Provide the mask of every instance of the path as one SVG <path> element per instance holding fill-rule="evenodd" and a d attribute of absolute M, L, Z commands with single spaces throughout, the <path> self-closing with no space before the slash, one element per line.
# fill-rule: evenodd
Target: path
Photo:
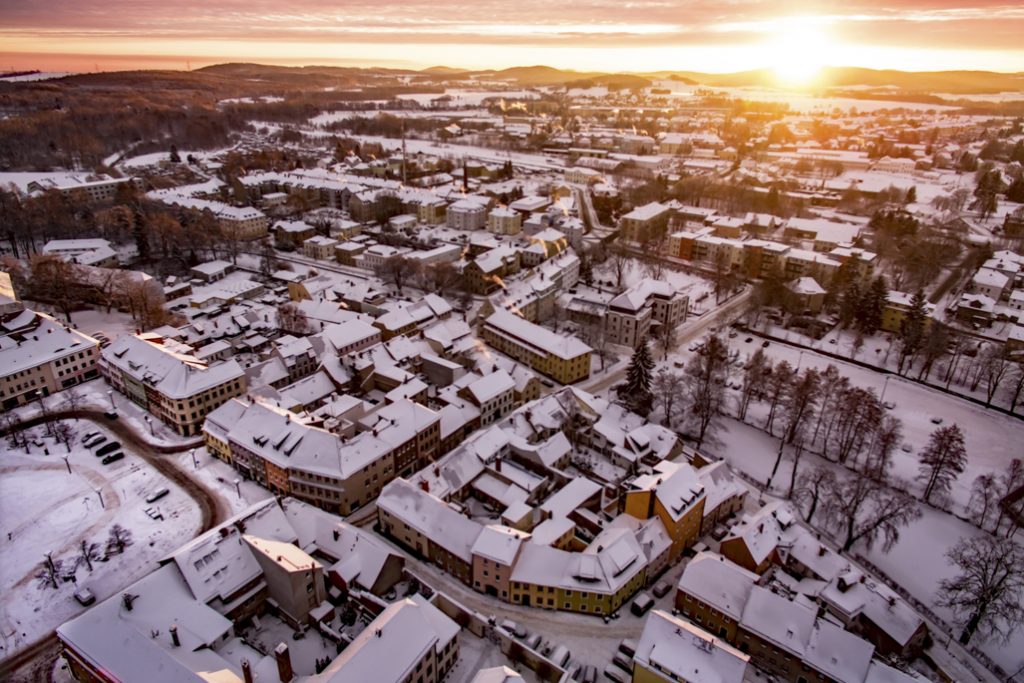
<path fill-rule="evenodd" d="M 155 444 L 148 441 L 125 422 L 106 419 L 103 410 L 84 408 L 75 410 L 57 410 L 49 413 L 52 420 L 73 419 L 83 419 L 94 423 L 113 433 L 149 465 L 179 486 L 195 501 L 201 512 L 201 525 L 196 535 L 201 535 L 230 515 L 229 508 L 213 491 L 194 479 L 171 459 L 160 457 L 164 455 L 180 453 L 202 445 L 201 439 L 175 444 Z M 50 634 L 0 662 L 0 680 L 15 680 L 14 676 L 19 675 L 20 680 L 33 681 L 49 680 L 55 658 L 59 655 L 60 647 L 56 634 Z M 25 420 L 15 427 L 19 431 L 37 426 L 43 423 L 42 417 L 37 415 Z M 104 491 L 105 497 L 115 493 Z M 7 434 L 5 429 L 0 435 Z"/>

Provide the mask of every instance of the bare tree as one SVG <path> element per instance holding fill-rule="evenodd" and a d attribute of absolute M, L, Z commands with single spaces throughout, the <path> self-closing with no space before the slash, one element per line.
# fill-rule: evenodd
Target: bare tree
<path fill-rule="evenodd" d="M 976 477 L 972 485 L 970 497 L 967 506 L 967 511 L 975 523 L 982 529 L 986 529 L 993 514 L 996 510 L 999 500 L 998 494 L 999 488 L 999 482 L 997 476 L 993 473 L 986 473 Z"/>
<path fill-rule="evenodd" d="M 665 250 L 666 237 L 663 233 L 644 242 L 642 246 L 642 260 L 644 271 L 647 277 L 657 280 L 661 280 L 664 274 L 665 268 L 665 263 L 662 255 Z"/>
<path fill-rule="evenodd" d="M 965 470 L 967 457 L 963 434 L 957 424 L 939 428 L 933 432 L 927 445 L 922 451 L 920 457 L 920 473 L 918 478 L 926 482 L 923 497 L 925 502 L 930 502 L 931 495 L 937 490 L 944 493 L 948 492 L 955 480 Z"/>
<path fill-rule="evenodd" d="M 40 583 L 40 587 L 44 588 L 48 585 L 55 589 L 59 587 L 58 578 L 63 575 L 63 561 L 59 559 L 53 560 L 51 553 L 46 553 L 42 569 L 36 576 Z"/>
<path fill-rule="evenodd" d="M 67 411 L 74 413 L 78 411 L 84 406 L 86 399 L 84 395 L 75 387 L 71 387 L 62 393 L 63 403 Z M 79 421 L 77 415 L 74 420 Z"/>
<path fill-rule="evenodd" d="M 308 318 L 302 310 L 294 303 L 288 302 L 277 307 L 278 321 L 280 329 L 290 334 L 303 335 L 309 334 L 311 331 Z"/>
<path fill-rule="evenodd" d="M 750 404 L 761 391 L 766 374 L 771 370 L 771 361 L 767 358 L 762 349 L 757 349 L 751 356 L 744 370 L 743 380 L 741 386 L 738 405 L 738 417 L 742 422 L 745 418 Z"/>
<path fill-rule="evenodd" d="M 664 414 L 664 424 L 671 426 L 677 403 L 684 396 L 685 384 L 681 376 L 663 367 L 655 375 L 652 381 L 652 393 L 654 394 L 656 403 L 661 406 Z"/>
<path fill-rule="evenodd" d="M 823 510 L 827 527 L 837 535 L 844 551 L 849 551 L 856 543 L 863 541 L 869 550 L 881 537 L 883 551 L 888 552 L 898 540 L 901 529 L 922 515 L 916 501 L 911 496 L 883 484 L 861 472 L 856 472 L 838 481 L 827 494 Z"/>
<path fill-rule="evenodd" d="M 58 307 L 66 319 L 70 323 L 72 310 L 81 303 L 81 295 L 79 268 L 54 255 L 38 254 L 30 259 L 30 292 L 36 298 L 52 303 Z"/>
<path fill-rule="evenodd" d="M 941 580 L 938 596 L 938 604 L 953 611 L 962 630 L 958 641 L 966 646 L 977 633 L 984 638 L 994 638 L 1005 644 L 1024 622 L 1024 549 L 1015 542 L 983 535 L 973 538 L 963 537 L 945 556 L 961 571 L 955 578 Z"/>
<path fill-rule="evenodd" d="M 1024 498 L 1020 499 L 1016 506 L 1011 506 L 1006 503 L 1013 496 L 1019 494 L 1024 484 L 1024 461 L 1016 457 L 1010 463 L 1005 473 L 999 477 L 999 514 L 994 531 L 998 533 L 1001 529 L 1004 521 L 1008 518 L 1009 522 L 1006 533 L 1007 538 L 1012 537 L 1019 526 L 1020 519 L 1024 514 L 1024 510 L 1020 509 L 1021 502 Z"/>
<path fill-rule="evenodd" d="M 79 562 L 86 564 L 90 572 L 93 569 L 92 562 L 100 560 L 99 547 L 98 543 L 90 543 L 85 539 L 81 539 L 80 548 Z"/>
<path fill-rule="evenodd" d="M 394 285 L 400 295 L 404 285 L 417 279 L 422 267 L 422 262 L 415 259 L 408 259 L 400 255 L 390 257 L 374 269 L 376 274 L 384 280 Z"/>
<path fill-rule="evenodd" d="M 54 424 L 53 429 L 53 434 L 56 440 L 65 444 L 68 453 L 71 453 L 71 447 L 75 437 L 75 431 L 67 422 L 59 421 Z"/>
<path fill-rule="evenodd" d="M 815 514 L 822 502 L 826 498 L 836 485 L 836 479 L 833 470 L 830 466 L 817 466 L 811 470 L 800 474 L 792 494 L 793 501 L 801 508 L 806 508 L 804 515 L 804 521 L 808 523 L 812 522 Z"/>
<path fill-rule="evenodd" d="M 980 366 L 986 389 L 986 408 L 990 405 L 1001 384 L 1013 367 L 1014 363 L 1006 346 L 1002 344 L 987 347 L 981 355 Z"/>
<path fill-rule="evenodd" d="M 687 397 L 690 401 L 690 411 L 696 420 L 697 448 L 701 446 L 713 420 L 721 413 L 725 398 L 725 383 L 727 376 L 729 355 L 728 346 L 718 335 L 713 335 L 708 340 L 689 361 L 686 366 L 684 376 Z"/>
<path fill-rule="evenodd" d="M 616 292 L 621 292 L 625 289 L 624 285 L 625 277 L 631 268 L 632 260 L 626 248 L 619 244 L 614 244 L 607 250 L 608 260 L 615 278 L 615 286 Z"/>
<path fill-rule="evenodd" d="M 807 421 L 813 417 L 817 407 L 820 385 L 820 374 L 815 368 L 806 368 L 801 374 L 793 377 L 785 393 L 783 407 L 785 422 L 783 433 L 783 441 L 792 444 L 805 427 Z"/>
<path fill-rule="evenodd" d="M 115 547 L 120 554 L 128 547 L 132 545 L 132 532 L 119 524 L 114 524 L 109 531 L 108 541 L 108 545 Z"/>
<path fill-rule="evenodd" d="M 765 430 L 773 436 L 773 429 L 778 410 L 784 399 L 794 376 L 794 371 L 792 366 L 784 360 L 773 366 L 767 374 L 765 389 L 769 403 L 769 410 L 765 424 Z"/>

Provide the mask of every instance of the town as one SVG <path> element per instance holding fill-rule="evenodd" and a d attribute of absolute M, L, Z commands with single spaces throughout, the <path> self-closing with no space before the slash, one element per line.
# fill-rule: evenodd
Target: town
<path fill-rule="evenodd" d="M 670 75 L 581 75 L 542 67 L 489 71 L 299 68 L 228 64 L 190 71 L 0 77 L 0 447 L 0 674 L 5 680 L 456 683 L 767 681 L 865 683 L 1024 680 L 1024 191 L 1024 98 L 989 100 L 953 83 L 926 96 L 892 85 L 838 87 L 812 95 Z"/>

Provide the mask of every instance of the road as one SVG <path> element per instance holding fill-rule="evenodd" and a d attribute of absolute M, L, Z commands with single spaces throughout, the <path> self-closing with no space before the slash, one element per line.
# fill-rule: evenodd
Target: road
<path fill-rule="evenodd" d="M 204 485 L 196 481 L 172 459 L 161 456 L 179 453 L 201 445 L 202 439 L 171 445 L 151 443 L 125 423 L 118 420 L 108 420 L 101 410 L 84 408 L 76 410 L 52 411 L 52 419 L 83 419 L 94 423 L 113 433 L 136 454 L 156 470 L 182 488 L 195 502 L 201 513 L 201 525 L 197 535 L 204 533 L 229 516 L 229 508 L 218 496 Z M 0 681 L 49 681 L 55 659 L 60 654 L 60 644 L 55 634 L 51 634 L 22 649 L 12 656 L 0 662 Z M 40 415 L 21 422 L 17 427 L 18 431 L 42 424 Z"/>
<path fill-rule="evenodd" d="M 753 289 L 748 287 L 741 293 L 728 301 L 720 307 L 688 321 L 677 328 L 676 343 L 677 347 L 695 340 L 710 330 L 712 326 L 724 327 L 739 318 L 745 311 Z M 606 390 L 618 383 L 624 378 L 628 370 L 628 363 L 607 374 L 593 378 L 578 385 L 579 388 L 593 394 Z"/>

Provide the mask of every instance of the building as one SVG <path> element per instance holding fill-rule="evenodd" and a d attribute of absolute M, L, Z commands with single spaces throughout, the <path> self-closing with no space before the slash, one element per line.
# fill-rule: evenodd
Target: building
<path fill-rule="evenodd" d="M 279 249 L 290 250 L 294 250 L 298 249 L 303 245 L 305 241 L 313 237 L 317 234 L 316 228 L 303 221 L 278 221 L 273 227 L 275 244 Z"/>
<path fill-rule="evenodd" d="M 522 214 L 510 208 L 503 207 L 499 207 L 492 210 L 488 216 L 487 228 L 489 232 L 501 235 L 515 235 L 522 231 Z"/>
<path fill-rule="evenodd" d="M 322 260 L 334 260 L 335 256 L 335 251 L 338 244 L 337 240 L 332 238 L 320 235 L 315 235 L 302 242 L 302 252 L 306 257 Z"/>
<path fill-rule="evenodd" d="M 750 657 L 723 641 L 689 622 L 659 610 L 654 610 L 647 619 L 634 655 L 633 683 L 677 683 L 681 682 L 706 683 L 743 683 Z"/>
<path fill-rule="evenodd" d="M 190 273 L 191 277 L 210 283 L 224 279 L 228 274 L 234 270 L 234 265 L 228 262 L 220 260 L 215 260 L 198 264 L 190 269 Z"/>
<path fill-rule="evenodd" d="M 656 202 L 652 202 L 646 205 L 638 207 L 621 217 L 619 224 L 620 231 L 624 239 L 636 242 L 644 242 L 652 238 L 662 235 L 666 230 L 672 211 L 670 207 Z"/>
<path fill-rule="evenodd" d="M 881 329 L 893 333 L 899 333 L 907 313 L 911 308 L 913 295 L 895 290 L 889 290 L 882 314 Z M 936 308 L 934 304 L 925 301 L 926 318 L 925 325 L 929 325 L 932 321 Z"/>
<path fill-rule="evenodd" d="M 200 434 L 203 422 L 207 414 L 232 398 L 244 394 L 247 388 L 244 372 L 235 360 L 213 364 L 200 360 L 191 347 L 151 333 L 134 335 L 122 335 L 103 351 L 100 365 L 111 386 L 164 422 L 178 433 L 185 436 Z"/>
<path fill-rule="evenodd" d="M 611 300 L 608 305 L 604 315 L 604 323 L 609 342 L 634 348 L 647 341 L 652 330 L 652 326 L 675 328 L 685 320 L 689 304 L 688 297 L 680 293 L 668 282 L 646 278 Z"/>
<path fill-rule="evenodd" d="M 785 307 L 789 312 L 797 314 L 818 314 L 823 307 L 826 291 L 813 277 L 800 277 L 784 285 L 786 293 L 784 301 Z"/>
<path fill-rule="evenodd" d="M 676 561 L 685 549 L 692 547 L 696 542 L 701 530 L 705 498 L 704 488 L 695 470 L 689 465 L 662 461 L 656 467 L 654 473 L 641 475 L 630 483 L 625 496 L 625 512 L 639 519 L 659 518 L 665 526 L 672 543 L 670 561 Z"/>
<path fill-rule="evenodd" d="M 405 598 L 389 605 L 320 674 L 310 680 L 325 683 L 347 683 L 351 681 L 371 681 L 382 683 L 438 683 L 444 679 L 459 658 L 458 636 L 460 627 L 436 607 L 418 594 L 415 598 Z"/>
<path fill-rule="evenodd" d="M 119 264 L 117 255 L 107 240 L 101 239 L 69 239 L 67 240 L 51 240 L 44 245 L 42 250 L 44 254 L 54 255 L 69 263 L 108 268 L 116 268 Z"/>
<path fill-rule="evenodd" d="M 439 415 L 408 399 L 400 399 L 361 418 L 355 435 L 348 439 L 312 425 L 287 410 L 261 402 L 234 401 L 212 414 L 204 428 L 204 436 L 211 450 L 223 452 L 223 444 L 227 444 L 230 462 L 245 478 L 252 479 L 274 492 L 295 497 L 323 509 L 345 515 L 374 501 L 385 485 L 397 476 L 405 476 L 425 466 L 436 457 L 440 440 Z"/>
<path fill-rule="evenodd" d="M 707 631 L 730 642 L 736 642 L 738 626 L 751 591 L 759 581 L 758 576 L 727 560 L 721 555 L 705 551 L 697 554 L 686 566 L 677 584 L 675 606 L 685 617 Z"/>
<path fill-rule="evenodd" d="M 99 344 L 95 339 L 60 323 L 50 316 L 27 309 L 17 310 L 0 315 L 0 404 L 5 411 L 55 393 L 99 376 Z"/>
<path fill-rule="evenodd" d="M 590 374 L 591 348 L 575 337 L 558 335 L 505 310 L 497 310 L 485 320 L 481 335 L 485 341 L 496 349 L 526 364 L 535 370 L 563 384 L 570 384 L 588 378 Z"/>
<path fill-rule="evenodd" d="M 29 182 L 26 188 L 30 194 L 52 191 L 57 192 L 76 203 L 93 203 L 113 200 L 122 186 L 140 187 L 142 180 L 130 177 L 124 178 L 114 178 L 107 175 L 71 175 L 58 178 L 44 178 Z"/>
<path fill-rule="evenodd" d="M 745 516 L 740 522 L 732 528 L 731 534 L 721 542 L 720 553 L 736 564 L 756 574 L 763 574 L 773 564 L 781 564 L 779 548 L 784 532 L 792 526 L 794 522 L 792 511 L 787 505 L 775 500 L 756 511 Z"/>
<path fill-rule="evenodd" d="M 488 213 L 486 200 L 480 199 L 466 198 L 455 202 L 447 207 L 446 214 L 446 221 L 448 228 L 467 231 L 482 230 L 487 223 L 487 217 Z"/>

